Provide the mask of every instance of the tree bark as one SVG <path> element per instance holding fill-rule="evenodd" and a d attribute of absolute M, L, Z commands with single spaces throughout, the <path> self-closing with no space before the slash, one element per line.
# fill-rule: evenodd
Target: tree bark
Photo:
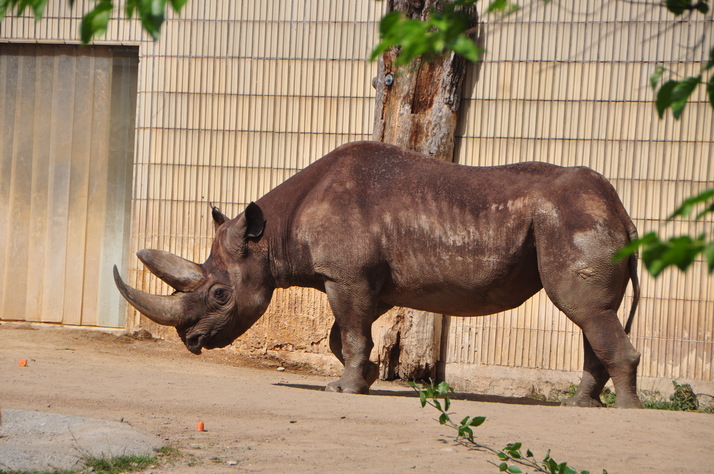
<path fill-rule="evenodd" d="M 418 59 L 406 66 L 398 67 L 394 65 L 398 51 L 391 49 L 383 54 L 378 66 L 378 74 L 372 83 L 377 90 L 376 99 L 373 140 L 393 144 L 450 162 L 454 159 L 454 138 L 463 82 L 466 72 L 467 60 L 453 53 L 428 61 Z M 384 315 L 375 323 L 373 331 L 381 379 L 392 379 L 397 377 L 407 380 L 414 379 L 435 378 L 440 349 L 442 315 L 404 308 L 395 308 Z M 426 19 L 430 10 L 440 8 L 445 0 L 389 0 L 388 11 L 400 11 L 411 18 Z M 473 27 L 478 21 L 475 6 L 470 12 Z"/>

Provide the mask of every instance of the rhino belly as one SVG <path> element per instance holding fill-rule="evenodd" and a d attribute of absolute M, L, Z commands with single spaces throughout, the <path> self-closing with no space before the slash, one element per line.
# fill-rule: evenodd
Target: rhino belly
<path fill-rule="evenodd" d="M 510 259 L 486 262 L 481 261 L 467 265 L 461 265 L 453 261 L 440 265 L 435 262 L 429 265 L 394 271 L 391 284 L 386 287 L 381 299 L 386 304 L 392 306 L 403 306 L 425 311 L 461 316 L 482 316 L 514 308 L 520 305 L 542 288 L 535 256 L 522 255 L 517 259 Z"/>

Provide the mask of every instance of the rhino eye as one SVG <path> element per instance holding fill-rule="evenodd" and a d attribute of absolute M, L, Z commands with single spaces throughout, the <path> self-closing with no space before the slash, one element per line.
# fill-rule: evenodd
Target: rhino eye
<path fill-rule="evenodd" d="M 212 290 L 212 296 L 216 303 L 223 305 L 227 303 L 230 295 L 228 290 L 222 287 L 217 287 Z"/>

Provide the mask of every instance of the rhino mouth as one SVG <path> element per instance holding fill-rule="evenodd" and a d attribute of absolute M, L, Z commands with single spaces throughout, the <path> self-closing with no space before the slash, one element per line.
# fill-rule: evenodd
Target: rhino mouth
<path fill-rule="evenodd" d="M 198 333 L 197 334 L 193 334 L 185 339 L 184 343 L 188 350 L 193 354 L 200 355 L 206 339 L 206 334 Z"/>

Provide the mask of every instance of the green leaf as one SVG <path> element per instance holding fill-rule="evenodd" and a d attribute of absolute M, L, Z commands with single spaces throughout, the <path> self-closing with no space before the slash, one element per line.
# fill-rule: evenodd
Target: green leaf
<path fill-rule="evenodd" d="M 374 60 L 390 48 L 399 47 L 399 53 L 394 62 L 396 66 L 407 64 L 418 58 L 429 59 L 453 51 L 473 61 L 479 60 L 481 52 L 469 37 L 465 34 L 471 24 L 467 13 L 456 8 L 474 5 L 474 0 L 452 2 L 447 4 L 441 11 L 432 11 L 428 19 L 424 21 L 405 17 L 402 13 L 395 11 L 386 14 L 380 21 L 380 41 L 370 54 L 370 60 Z"/>
<path fill-rule="evenodd" d="M 479 417 L 475 417 L 469 422 L 469 426 L 473 427 L 477 427 L 484 423 L 486 419 L 486 417 L 481 416 Z"/>
<path fill-rule="evenodd" d="M 565 462 L 559 465 L 559 474 L 578 474 L 576 469 L 573 468 L 569 466 Z"/>
<path fill-rule="evenodd" d="M 439 422 L 442 426 L 443 425 L 450 421 L 448 414 L 444 413 L 442 413 L 439 418 Z"/>
<path fill-rule="evenodd" d="M 444 410 L 442 408 L 441 404 L 438 399 L 433 399 L 433 402 L 435 406 L 438 410 L 443 412 Z"/>
<path fill-rule="evenodd" d="M 633 240 L 624 247 L 617 251 L 613 257 L 613 263 L 624 259 L 637 252 L 640 247 L 650 245 L 655 242 L 659 240 L 658 235 L 654 232 L 649 232 L 649 233 L 640 238 Z"/>
<path fill-rule="evenodd" d="M 669 80 L 661 87 L 657 93 L 655 103 L 656 109 L 660 118 L 662 119 L 667 108 L 671 108 L 673 116 L 676 120 L 680 117 L 692 93 L 701 82 L 701 75 L 686 78 L 681 81 Z"/>
<path fill-rule="evenodd" d="M 404 18 L 403 14 L 398 11 L 392 11 L 383 16 L 380 21 L 379 30 L 382 37 L 392 35 L 395 28 Z"/>
<path fill-rule="evenodd" d="M 449 411 L 451 402 L 449 398 L 450 397 L 445 397 L 444 400 L 444 411 L 447 412 Z"/>
<path fill-rule="evenodd" d="M 704 244 L 703 235 L 695 239 L 688 235 L 670 238 L 667 242 L 658 242 L 649 247 L 645 248 L 642 254 L 642 258 L 649 272 L 655 277 L 659 275 L 661 271 L 670 266 L 675 266 L 684 272 L 693 262 L 697 255 L 704 250 Z"/>
<path fill-rule="evenodd" d="M 708 97 L 710 105 L 711 105 L 712 109 L 714 109 L 714 73 L 709 79 L 709 80 L 706 85 L 706 93 Z"/>
<path fill-rule="evenodd" d="M 469 60 L 467 61 L 476 62 L 480 61 L 484 51 L 483 49 L 477 47 L 475 43 L 471 39 L 466 36 L 459 36 L 454 42 L 452 46 L 453 50 L 458 54 Z"/>
<path fill-rule="evenodd" d="M 694 7 L 691 2 L 691 0 L 667 0 L 663 3 L 665 3 L 666 8 L 676 16 L 680 15 L 686 11 L 692 10 Z"/>
<path fill-rule="evenodd" d="M 32 8 L 36 22 L 37 21 L 41 20 L 45 10 L 47 2 L 47 0 L 31 0 Z"/>
<path fill-rule="evenodd" d="M 83 17 L 80 27 L 80 34 L 82 43 L 87 44 L 91 41 L 93 37 L 103 35 L 106 31 L 113 7 L 111 0 L 101 0 L 95 7 Z"/>
<path fill-rule="evenodd" d="M 714 241 L 710 241 L 703 249 L 703 254 L 705 258 L 707 263 L 708 273 L 714 273 Z"/>
<path fill-rule="evenodd" d="M 656 91 L 659 80 L 666 70 L 665 68 L 661 66 L 657 66 L 652 74 L 649 79 L 650 80 L 650 84 L 654 92 L 655 91 Z"/>
<path fill-rule="evenodd" d="M 138 7 L 138 0 L 127 0 L 125 6 L 125 15 L 127 19 L 129 19 L 133 18 L 134 13 Z"/>
<path fill-rule="evenodd" d="M 10 9 L 14 6 L 13 4 L 15 0 L 0 0 L 0 20 L 4 20 L 7 14 L 7 11 L 9 7 Z"/>
<path fill-rule="evenodd" d="M 698 204 L 704 203 L 710 199 L 714 199 L 714 186 L 713 188 L 709 188 L 694 196 L 692 196 L 684 200 L 680 206 L 667 218 L 668 221 L 678 217 L 687 218 Z"/>
<path fill-rule="evenodd" d="M 544 460 L 544 467 L 546 467 L 551 474 L 557 474 L 559 468 L 558 464 L 551 458 L 546 459 L 548 460 Z"/>
<path fill-rule="evenodd" d="M 46 8 L 47 0 L 0 0 L 0 21 L 6 17 L 8 10 L 12 13 L 15 9 L 17 15 L 22 15 L 25 9 L 29 7 L 33 12 L 36 21 L 39 21 L 42 17 Z"/>
<path fill-rule="evenodd" d="M 672 101 L 671 107 L 673 116 L 675 119 L 679 119 L 690 97 L 696 88 L 701 83 L 702 75 L 693 77 L 689 77 L 677 82 L 677 84 L 671 93 Z"/>
<path fill-rule="evenodd" d="M 695 221 L 698 221 L 705 217 L 707 214 L 714 213 L 714 202 L 712 202 L 709 206 L 705 207 L 695 218 Z"/>
<path fill-rule="evenodd" d="M 470 427 L 460 426 L 458 428 L 458 435 L 461 437 L 465 437 L 469 439 L 471 441 L 473 441 L 473 432 Z"/>
<path fill-rule="evenodd" d="M 185 5 L 187 1 L 187 0 L 170 0 L 173 9 L 179 14 L 181 10 Z"/>
<path fill-rule="evenodd" d="M 517 466 L 513 465 L 512 465 L 508 467 L 508 472 L 511 473 L 517 474 L 523 472 Z"/>
<path fill-rule="evenodd" d="M 662 119 L 667 108 L 671 107 L 672 101 L 672 92 L 677 85 L 677 81 L 671 80 L 663 85 L 656 94 L 655 105 L 659 118 Z"/>
<path fill-rule="evenodd" d="M 499 465 L 499 471 L 501 472 L 505 472 L 508 470 L 508 466 L 507 463 L 503 462 Z"/>
<path fill-rule="evenodd" d="M 426 404 L 426 393 L 425 391 L 421 391 L 419 392 L 421 407 L 424 408 Z"/>
<path fill-rule="evenodd" d="M 139 0 L 139 15 L 145 30 L 151 35 L 154 40 L 158 39 L 161 27 L 165 19 L 164 15 L 166 0 Z"/>
<path fill-rule="evenodd" d="M 704 68 L 705 71 L 710 69 L 714 67 L 714 47 L 712 47 L 709 52 L 709 58 Z"/>
<path fill-rule="evenodd" d="M 520 5 L 504 0 L 492 0 L 486 9 L 486 13 L 501 13 L 505 16 L 512 14 L 520 9 Z"/>
<path fill-rule="evenodd" d="M 453 393 L 453 389 L 452 388 L 447 382 L 443 381 L 438 384 L 437 389 L 439 395 L 444 395 L 448 393 Z"/>

